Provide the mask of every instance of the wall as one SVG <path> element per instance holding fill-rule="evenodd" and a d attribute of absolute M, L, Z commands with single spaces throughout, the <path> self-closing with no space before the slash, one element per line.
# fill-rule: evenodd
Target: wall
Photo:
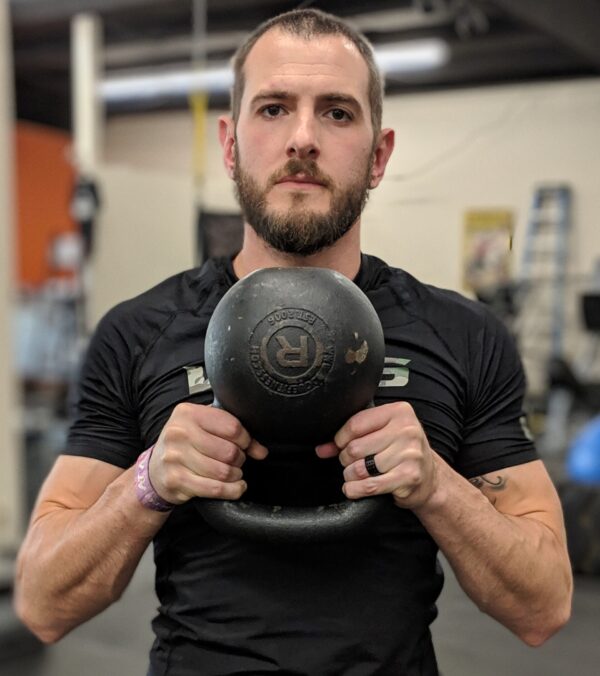
<path fill-rule="evenodd" d="M 574 216 L 571 243 L 571 268 L 576 274 L 589 273 L 600 254 L 600 191 L 597 186 L 600 169 L 600 78 L 547 83 L 525 84 L 388 97 L 385 103 L 384 125 L 396 128 L 396 148 L 383 182 L 370 198 L 363 220 L 363 248 L 433 284 L 461 290 L 464 211 L 473 208 L 505 208 L 514 212 L 516 227 L 513 258 L 517 268 L 534 187 L 541 182 L 567 182 L 574 188 Z M 149 167 L 167 169 L 173 174 L 186 174 L 192 166 L 192 118 L 188 112 L 115 118 L 107 124 L 106 155 L 111 162 L 135 168 Z M 204 191 L 204 204 L 210 209 L 235 210 L 232 187 L 223 170 L 217 135 L 217 113 L 210 113 L 207 125 L 207 178 Z M 577 353 L 582 336 L 574 331 L 567 344 L 570 352 Z M 568 323 L 576 324 L 575 310 L 571 301 Z"/>
<path fill-rule="evenodd" d="M 8 2 L 0 0 L 0 149 L 0 246 L 0 539 L 0 549 L 16 545 L 22 524 L 23 490 L 20 466 L 21 450 L 19 446 L 20 417 L 16 403 L 17 397 L 14 364 L 12 357 L 12 328 L 14 292 L 13 259 L 13 225 L 14 219 L 13 188 L 13 91 L 8 8 Z"/>
<path fill-rule="evenodd" d="M 459 289 L 461 276 L 462 221 L 464 211 L 471 207 L 505 207 L 513 210 L 516 216 L 515 254 L 520 252 L 533 189 L 540 182 L 568 182 L 575 190 L 575 208 L 572 245 L 572 259 L 575 269 L 589 272 L 595 257 L 600 256 L 600 195 L 597 178 L 600 166 L 600 79 L 547 84 L 523 85 L 397 97 L 387 101 L 385 122 L 397 129 L 396 149 L 385 179 L 365 214 L 365 248 L 380 254 L 432 283 Z"/>
<path fill-rule="evenodd" d="M 99 167 L 98 176 L 102 199 L 102 209 L 98 221 L 95 250 L 92 268 L 92 289 L 89 312 L 89 322 L 93 326 L 103 314 L 117 302 L 136 295 L 179 271 L 192 267 L 195 263 L 194 238 L 195 219 L 193 181 L 187 174 L 168 173 L 164 171 L 105 165 Z"/>
<path fill-rule="evenodd" d="M 462 222 L 464 210 L 473 207 L 505 207 L 514 210 L 517 222 L 515 248 L 519 252 L 534 185 L 546 181 L 570 182 L 575 191 L 575 217 L 572 250 L 576 268 L 586 272 L 600 253 L 600 192 L 597 188 L 600 165 L 600 78 L 550 83 L 526 84 L 399 96 L 386 98 L 384 125 L 396 128 L 396 148 L 382 185 L 373 192 L 364 217 L 364 248 L 434 284 L 459 289 L 461 284 Z M 115 118 L 108 122 L 105 159 L 112 164 L 186 174 L 192 166 L 192 115 L 186 112 Z M 223 170 L 217 136 L 217 113 L 210 113 L 208 122 L 206 202 L 213 208 L 229 209 L 235 206 L 231 185 Z"/>

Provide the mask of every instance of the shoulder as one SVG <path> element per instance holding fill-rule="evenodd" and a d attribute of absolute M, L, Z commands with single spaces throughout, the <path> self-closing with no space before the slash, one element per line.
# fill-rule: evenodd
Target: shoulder
<path fill-rule="evenodd" d="M 160 332 L 174 317 L 183 312 L 198 312 L 209 297 L 228 284 L 226 266 L 224 259 L 211 259 L 201 266 L 177 273 L 135 297 L 122 301 L 109 310 L 101 319 L 96 330 L 97 334 L 111 333 L 116 335 L 146 337 L 156 332 Z"/>
<path fill-rule="evenodd" d="M 386 286 L 393 291 L 396 298 L 410 314 L 427 322 L 434 322 L 439 325 L 449 325 L 455 328 L 477 329 L 482 328 L 489 323 L 495 324 L 500 322 L 489 308 L 479 301 L 471 299 L 456 291 L 435 286 L 421 281 L 403 269 L 390 266 L 375 257 L 369 256 L 371 268 L 379 281 L 378 287 Z"/>

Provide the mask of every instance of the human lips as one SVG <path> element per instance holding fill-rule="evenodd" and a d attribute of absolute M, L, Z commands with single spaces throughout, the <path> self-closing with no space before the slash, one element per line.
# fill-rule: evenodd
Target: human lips
<path fill-rule="evenodd" d="M 294 174 L 288 175 L 278 180 L 276 184 L 287 184 L 307 186 L 324 186 L 323 182 L 307 174 L 300 173 L 298 174 Z"/>

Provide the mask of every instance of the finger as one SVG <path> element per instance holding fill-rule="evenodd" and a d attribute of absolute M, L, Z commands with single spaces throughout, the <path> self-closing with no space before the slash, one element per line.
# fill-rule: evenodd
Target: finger
<path fill-rule="evenodd" d="M 178 490 L 180 479 L 185 470 L 193 475 L 202 475 L 219 480 L 228 482 L 240 480 L 242 476 L 241 468 L 246 458 L 245 454 L 232 442 L 215 437 L 188 424 L 187 427 L 179 427 L 171 423 L 164 431 L 162 440 L 156 447 L 156 451 L 153 455 L 152 479 L 160 493 L 161 486 L 170 490 Z"/>
<path fill-rule="evenodd" d="M 391 430 L 384 428 L 373 433 L 351 440 L 341 451 L 339 455 L 339 460 L 344 467 L 349 466 L 358 460 L 362 460 L 369 455 L 380 454 L 397 440 L 397 436 L 394 435 Z"/>
<path fill-rule="evenodd" d="M 412 407 L 405 402 L 394 402 L 394 403 L 366 409 L 358 412 L 347 421 L 337 433 L 334 438 L 336 445 L 340 448 L 344 448 L 352 440 L 370 433 L 382 428 L 390 421 L 393 416 L 404 414 L 403 407 L 407 407 L 412 413 Z"/>
<path fill-rule="evenodd" d="M 394 466 L 392 469 L 376 477 L 368 476 L 363 479 L 351 480 L 344 483 L 342 489 L 345 495 L 350 499 L 356 499 L 383 494 L 395 493 L 399 490 L 407 490 L 409 494 L 414 490 L 415 484 L 412 476 L 406 476 L 398 466 Z"/>
<path fill-rule="evenodd" d="M 205 455 L 221 462 L 241 468 L 245 460 L 246 456 L 236 444 L 232 442 L 213 435 L 192 425 L 188 421 L 180 420 L 171 422 L 163 430 L 158 447 L 165 463 L 173 465 L 181 464 L 185 465 L 192 461 L 187 459 L 196 455 Z"/>
<path fill-rule="evenodd" d="M 346 481 L 343 486 L 343 491 L 350 500 L 379 494 L 393 493 L 394 498 L 405 499 L 411 496 L 422 485 L 424 476 L 418 463 L 409 462 L 394 466 L 389 470 L 379 476 Z"/>
<path fill-rule="evenodd" d="M 269 452 L 267 448 L 254 439 L 252 439 L 250 444 L 245 451 L 247 455 L 251 457 L 256 460 L 262 460 L 267 457 Z"/>
<path fill-rule="evenodd" d="M 343 475 L 345 481 L 358 481 L 367 479 L 371 476 L 368 471 L 366 465 L 365 458 L 362 458 L 350 464 L 344 468 Z M 376 467 L 380 474 L 384 474 L 397 465 L 397 460 L 396 455 L 392 452 L 381 452 L 374 455 L 373 459 L 375 463 Z"/>
<path fill-rule="evenodd" d="M 351 500 L 356 499 L 383 494 L 391 493 L 393 489 L 387 475 L 382 475 L 378 477 L 369 477 L 368 479 L 357 481 L 348 481 L 343 484 L 342 489 L 346 497 Z"/>
<path fill-rule="evenodd" d="M 234 416 L 228 412 L 214 407 L 184 402 L 176 407 L 173 417 L 191 419 L 195 424 L 206 432 L 218 437 L 229 440 L 244 450 L 248 448 L 252 440 L 249 434 L 240 421 Z"/>
<path fill-rule="evenodd" d="M 245 481 L 241 480 L 233 482 L 223 482 L 210 478 L 196 475 L 189 473 L 182 481 L 181 491 L 184 496 L 182 499 L 188 499 L 191 497 L 201 497 L 211 499 L 236 500 L 240 498 L 247 489 L 247 485 Z"/>
<path fill-rule="evenodd" d="M 245 453 L 233 442 L 213 435 L 202 430 L 195 435 L 193 431 L 190 435 L 190 442 L 197 455 L 205 456 L 234 467 L 242 467 L 246 459 Z"/>
<path fill-rule="evenodd" d="M 203 477 L 216 480 L 220 482 L 229 483 L 241 480 L 243 475 L 242 471 L 239 467 L 219 461 L 201 453 L 195 453 L 187 455 L 184 461 L 184 467 L 194 474 Z"/>
<path fill-rule="evenodd" d="M 325 444 L 321 444 L 315 447 L 315 451 L 318 457 L 323 458 L 329 458 L 339 456 L 340 450 L 333 441 Z"/>

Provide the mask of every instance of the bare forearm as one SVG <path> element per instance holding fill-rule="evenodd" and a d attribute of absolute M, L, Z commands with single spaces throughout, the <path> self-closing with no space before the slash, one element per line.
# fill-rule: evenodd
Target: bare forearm
<path fill-rule="evenodd" d="M 482 611 L 486 612 L 505 625 L 529 644 L 538 645 L 563 625 L 570 611 L 571 576 L 569 563 L 560 534 L 555 533 L 534 515 L 512 516 L 500 513 L 481 492 L 440 460 L 436 470 L 442 474 L 440 484 L 443 488 L 430 503 L 415 511 L 450 563 L 462 587 Z"/>
<path fill-rule="evenodd" d="M 166 518 L 163 514 L 149 511 L 138 503 L 133 490 L 133 470 L 128 470 L 110 484 L 94 505 L 85 510 L 64 509 L 59 506 L 38 519 L 32 526 L 18 560 L 15 600 L 18 613 L 29 627 L 43 640 L 50 642 L 57 640 L 73 628 L 98 613 L 119 598 L 129 582 L 142 555 L 154 535 Z"/>

